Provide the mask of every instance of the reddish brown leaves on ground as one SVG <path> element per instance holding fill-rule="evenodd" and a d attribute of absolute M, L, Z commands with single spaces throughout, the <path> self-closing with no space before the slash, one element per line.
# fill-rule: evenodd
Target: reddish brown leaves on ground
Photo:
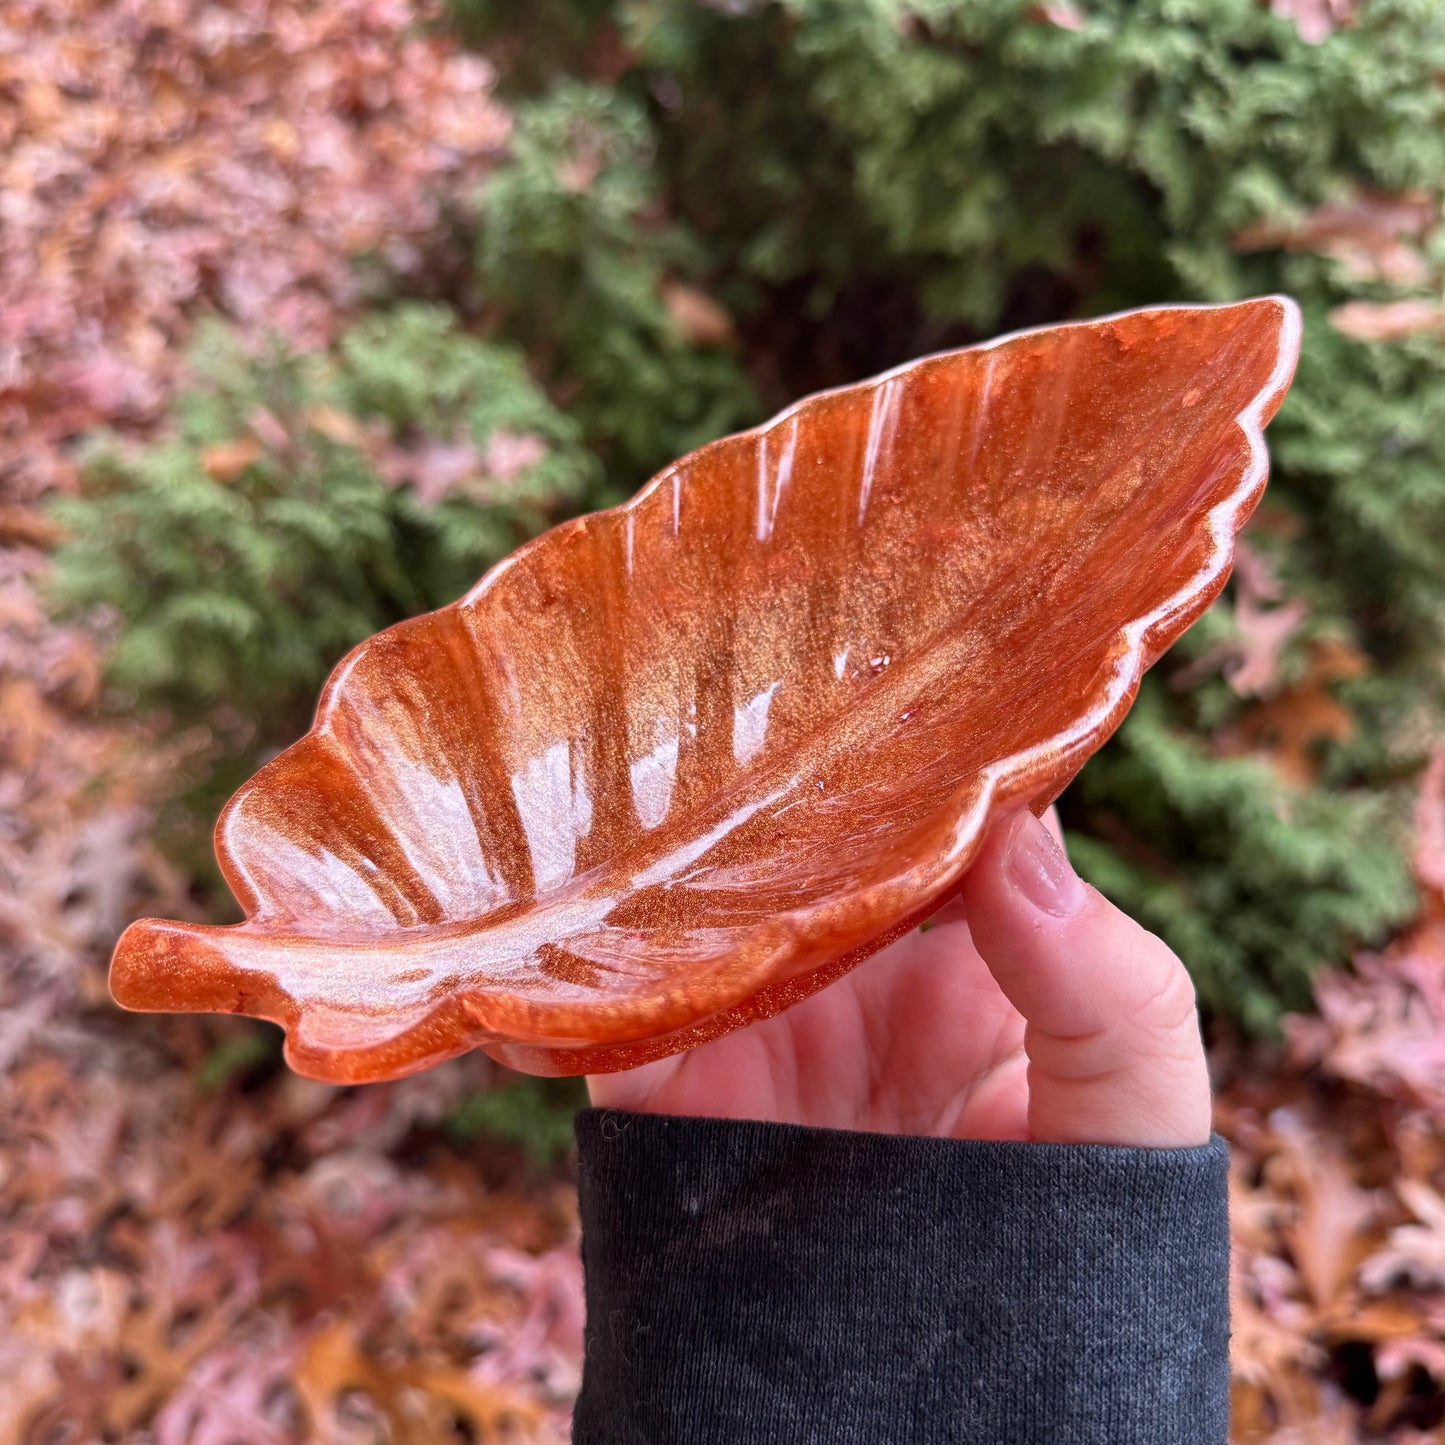
<path fill-rule="evenodd" d="M 43 445 L 96 423 L 149 424 L 165 404 L 195 314 L 217 312 L 254 334 L 273 328 L 300 343 L 324 342 L 364 295 L 356 262 L 378 252 L 392 274 L 415 266 L 445 207 L 467 207 L 476 182 L 507 138 L 507 116 L 489 97 L 489 69 L 425 28 L 433 9 L 393 0 L 317 5 L 271 0 L 240 6 L 196 0 L 0 0 L 0 337 L 0 450 L 10 454 L 8 487 L 28 493 L 53 478 L 57 458 Z"/>
<path fill-rule="evenodd" d="M 1445 895 L 1441 853 L 1445 827 L 1445 752 L 1439 753 L 1426 775 L 1419 808 L 1415 865 L 1426 894 L 1426 912 L 1414 930 L 1380 954 L 1361 957 L 1354 971 L 1325 974 L 1316 988 L 1319 1016 L 1289 1018 L 1282 1055 L 1231 1061 L 1218 1109 L 1218 1125 L 1234 1146 L 1232 1193 L 1236 1254 L 1233 1280 L 1236 1438 L 1242 1442 L 1391 1440 L 1411 1443 L 1445 1438 Z"/>
<path fill-rule="evenodd" d="M 133 1038 L 96 1038 L 88 1063 L 44 1055 L 11 1072 L 0 1087 L 0 1167 L 4 1168 L 6 1225 L 0 1268 L 0 1439 L 139 1439 L 144 1428 L 165 1445 L 295 1445 L 302 1441 L 561 1441 L 577 1382 L 582 1318 L 573 1188 L 565 1178 L 533 1180 L 518 1166 L 458 1153 L 435 1138 L 433 1125 L 467 1088 L 489 1083 L 491 1067 L 475 1059 L 393 1087 L 346 1094 L 282 1074 L 257 1092 L 204 1096 L 192 1082 L 195 1060 L 168 1058 Z"/>

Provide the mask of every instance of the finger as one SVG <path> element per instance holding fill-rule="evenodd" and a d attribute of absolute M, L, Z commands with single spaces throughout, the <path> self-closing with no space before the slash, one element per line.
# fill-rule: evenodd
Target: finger
<path fill-rule="evenodd" d="M 1192 983 L 1182 964 L 1166 945 L 1078 879 L 1048 827 L 1026 811 L 990 834 L 960 893 L 975 944 L 1001 988 L 1026 1021 L 1025 1048 L 1029 1058 L 1030 1130 L 1037 1140 L 1181 1147 L 1207 1142 L 1210 1132 L 1210 1090 Z"/>
<path fill-rule="evenodd" d="M 652 1061 L 628 1070 L 586 1076 L 589 1102 L 594 1107 L 647 1112 L 656 1095 L 663 1094 L 674 1081 L 685 1054 L 679 1054 Z"/>
<path fill-rule="evenodd" d="M 933 927 L 948 923 L 967 922 L 966 910 L 961 893 L 954 893 L 929 920 L 926 926 Z M 1062 848 L 1064 842 L 1063 832 L 1056 805 L 1051 804 L 1040 818 Z"/>

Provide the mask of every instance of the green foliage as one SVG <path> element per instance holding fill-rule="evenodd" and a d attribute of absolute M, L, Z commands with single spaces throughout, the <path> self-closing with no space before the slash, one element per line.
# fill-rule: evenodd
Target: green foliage
<path fill-rule="evenodd" d="M 585 1087 L 580 1079 L 546 1079 L 520 1076 L 516 1081 L 496 1089 L 473 1093 L 453 1110 L 446 1121 L 447 1132 L 460 1142 L 469 1142 L 483 1136 L 518 1144 L 535 1163 L 546 1165 L 557 1163 L 570 1150 L 573 1140 L 573 1116 L 586 1102 Z"/>
<path fill-rule="evenodd" d="M 1144 687 L 1136 710 L 1064 802 L 1084 870 L 1180 948 L 1209 1002 L 1259 1028 L 1303 998 L 1310 969 L 1401 921 L 1413 904 L 1402 848 L 1405 795 L 1428 741 L 1444 731 L 1445 354 L 1438 339 L 1363 345 L 1330 326 L 1335 306 L 1438 291 L 1441 242 L 1425 240 L 1414 278 L 1307 252 L 1289 230 L 1318 207 L 1369 192 L 1414 192 L 1438 206 L 1445 169 L 1445 13 L 1429 0 L 1368 0 L 1352 23 L 1315 45 L 1258 0 L 1083 0 L 1075 24 L 1055 24 L 1027 0 L 779 0 L 731 5 L 633 0 L 547 0 L 548 25 L 486 0 L 453 0 L 469 36 L 490 49 L 525 110 L 511 172 L 493 184 L 482 245 L 483 272 L 499 295 L 517 296 L 519 272 L 484 258 L 562 245 L 567 264 L 549 262 L 547 304 L 527 324 L 530 350 L 585 332 L 568 307 L 597 319 L 586 348 L 613 359 L 635 342 L 657 355 L 656 333 L 639 308 L 593 302 L 613 260 L 680 255 L 740 322 L 748 365 L 770 406 L 939 347 L 1038 322 L 1173 299 L 1217 300 L 1284 289 L 1302 300 L 1308 323 L 1300 375 L 1272 434 L 1271 522 L 1251 543 L 1310 614 L 1282 656 L 1264 702 L 1313 687 L 1352 713 L 1356 726 L 1304 739 L 1305 778 L 1220 743 L 1263 716 L 1260 700 L 1232 690 L 1218 658 L 1251 645 L 1230 592 Z M 570 126 L 605 129 L 617 159 L 654 157 L 645 179 L 620 173 L 567 196 L 567 225 L 522 208 L 506 188 L 561 174 Z M 632 375 L 612 394 L 570 355 L 564 367 L 599 444 L 617 441 Z M 651 408 L 628 421 L 625 455 L 650 458 L 677 445 L 678 428 Z M 1365 676 L 1312 679 L 1310 658 L 1323 639 L 1367 657 Z"/>
<path fill-rule="evenodd" d="M 518 108 L 510 162 L 498 170 L 483 192 L 485 219 L 477 251 L 478 278 L 488 298 L 501 310 L 504 331 L 525 345 L 615 478 L 629 490 L 675 457 L 758 417 L 759 403 L 736 355 L 724 345 L 692 342 L 669 311 L 664 299 L 666 282 L 693 275 L 699 265 L 699 250 L 684 231 L 662 221 L 651 162 L 652 134 L 642 107 L 602 86 L 563 81 L 546 98 Z"/>
<path fill-rule="evenodd" d="M 1445 346 L 1432 336 L 1387 345 L 1352 342 L 1331 328 L 1322 313 L 1307 317 L 1307 337 L 1294 390 L 1269 437 L 1276 468 L 1276 494 L 1293 510 L 1301 530 L 1297 543 L 1280 551 L 1280 569 L 1294 590 L 1310 594 L 1323 614 L 1345 617 L 1373 657 L 1394 675 L 1423 683 L 1432 674 L 1439 679 L 1445 630 L 1445 364 Z M 1390 710 L 1388 691 L 1377 700 Z M 1407 704 L 1411 688 L 1394 701 Z"/>
<path fill-rule="evenodd" d="M 221 330 L 208 332 L 195 352 L 195 385 L 176 402 L 176 430 L 158 445 L 135 449 L 110 436 L 97 439 L 84 466 L 81 493 L 55 505 L 70 538 L 56 555 L 51 594 L 59 611 L 107 620 L 116 634 L 108 672 L 117 706 L 147 712 L 162 708 L 179 724 L 204 724 L 218 743 L 192 803 L 212 816 L 219 792 L 252 770 L 259 757 L 303 732 L 324 675 L 352 645 L 383 626 L 456 598 L 496 559 L 583 497 L 596 472 L 572 425 L 532 383 L 517 350 L 463 334 L 444 310 L 407 307 L 360 322 L 329 355 L 299 355 L 276 346 L 260 357 L 245 356 Z M 436 479 L 454 465 L 460 476 L 443 492 Z"/>
<path fill-rule="evenodd" d="M 1302 43 L 1291 22 L 1252 0 L 1089 0 L 1077 30 L 1043 22 L 1024 0 L 797 0 L 732 8 L 622 1 L 610 17 L 633 46 L 638 65 L 623 81 L 637 94 L 677 96 L 676 109 L 654 106 L 671 184 L 714 248 L 739 258 L 745 274 L 775 281 L 810 278 L 814 306 L 829 305 L 863 276 L 891 277 L 916 292 L 929 320 L 962 320 L 991 331 L 1014 310 L 1054 313 L 1074 301 L 1095 309 L 1178 292 L 1229 294 L 1255 289 L 1271 264 L 1240 256 L 1231 240 L 1251 220 L 1286 218 L 1364 178 L 1389 188 L 1436 184 L 1445 168 L 1445 97 L 1433 80 L 1445 56 L 1445 19 L 1429 0 L 1375 0 L 1323 46 Z"/>
<path fill-rule="evenodd" d="M 195 1072 L 194 1084 L 202 1093 L 215 1094 L 258 1074 L 272 1071 L 281 1065 L 283 1036 L 281 1030 L 268 1023 L 246 1020 L 242 1031 L 225 1037 L 215 1044 Z"/>
<path fill-rule="evenodd" d="M 1311 965 L 1335 954 L 1341 938 L 1357 938 L 1410 918 L 1416 902 L 1398 861 L 1389 797 L 1322 788 L 1283 790 L 1268 764 L 1255 757 L 1214 757 L 1200 738 L 1171 724 L 1160 687 L 1144 692 L 1117 741 L 1098 755 L 1079 778 L 1071 811 L 1091 824 L 1095 834 L 1070 834 L 1070 852 L 1093 882 L 1194 964 L 1205 999 L 1236 1014 L 1247 1027 L 1268 1028 L 1281 1007 L 1306 1008 Z"/>

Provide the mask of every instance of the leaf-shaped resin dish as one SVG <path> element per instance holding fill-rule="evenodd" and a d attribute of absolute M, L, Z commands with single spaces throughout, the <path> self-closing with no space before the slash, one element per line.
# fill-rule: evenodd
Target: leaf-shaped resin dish
<path fill-rule="evenodd" d="M 1234 533 L 1258 501 L 1268 470 L 1262 432 L 1289 386 L 1300 338 L 1294 303 L 1272 297 L 1223 307 L 1169 307 L 1044 329 L 912 363 L 875 380 L 808 398 L 760 428 L 710 444 L 665 470 L 627 505 L 561 525 L 504 560 L 458 603 L 379 633 L 347 655 L 328 682 L 312 730 L 235 794 L 217 826 L 217 854 L 247 921 L 227 928 L 142 919 L 120 938 L 110 980 L 115 999 L 132 1009 L 244 1012 L 284 1024 L 292 1066 L 322 1080 L 357 1081 L 400 1076 L 477 1046 L 513 1067 L 549 1075 L 620 1069 L 689 1047 L 800 1001 L 927 916 L 955 889 L 991 820 L 1052 800 L 1123 719 L 1145 670 L 1218 594 L 1231 566 Z"/>

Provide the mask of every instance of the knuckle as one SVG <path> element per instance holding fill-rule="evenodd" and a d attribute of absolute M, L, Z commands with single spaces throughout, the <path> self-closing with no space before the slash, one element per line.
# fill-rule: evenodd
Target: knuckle
<path fill-rule="evenodd" d="M 1197 993 L 1192 979 L 1182 962 L 1158 940 L 1151 938 L 1138 951 L 1146 956 L 1139 959 L 1139 972 L 1148 982 L 1145 993 L 1129 1011 L 1127 1022 L 1150 1033 L 1170 1033 L 1186 1027 L 1194 1027 L 1197 1021 Z"/>

